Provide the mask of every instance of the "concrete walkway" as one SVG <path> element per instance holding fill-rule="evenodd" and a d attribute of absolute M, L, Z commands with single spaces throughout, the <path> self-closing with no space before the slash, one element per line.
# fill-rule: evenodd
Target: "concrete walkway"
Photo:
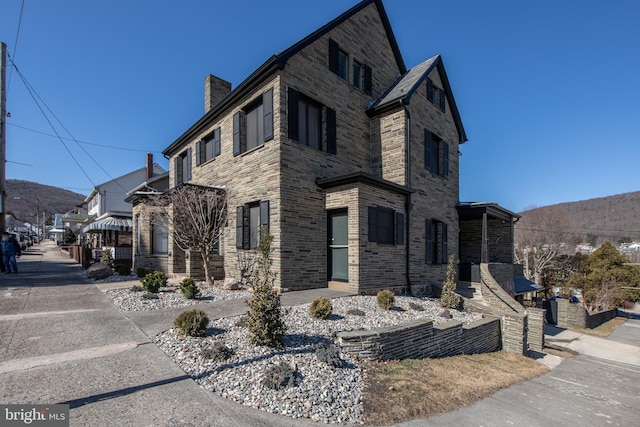
<path fill-rule="evenodd" d="M 584 355 L 595 357 L 606 360 L 629 364 L 640 367 L 640 347 L 620 340 L 613 337 L 602 338 L 566 329 L 558 328 L 552 325 L 545 325 L 545 342 L 553 345 L 571 350 Z M 621 327 L 637 329 L 640 325 L 633 326 L 632 320 L 627 322 Z M 617 336 L 621 336 L 622 331 L 619 331 Z"/>

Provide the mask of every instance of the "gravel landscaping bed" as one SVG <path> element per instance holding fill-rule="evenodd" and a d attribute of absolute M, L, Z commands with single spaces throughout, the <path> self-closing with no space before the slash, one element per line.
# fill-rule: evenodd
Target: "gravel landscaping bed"
<path fill-rule="evenodd" d="M 438 316 L 443 311 L 437 300 L 406 297 L 396 297 L 396 307 L 392 310 L 378 309 L 375 296 L 352 296 L 332 300 L 333 314 L 326 320 L 313 319 L 309 314 L 309 304 L 283 308 L 283 319 L 287 327 L 283 348 L 256 347 L 250 344 L 245 328 L 241 324 L 241 315 L 209 322 L 207 336 L 202 338 L 179 336 L 173 328 L 160 334 L 154 338 L 155 343 L 189 375 L 204 387 L 224 397 L 249 406 L 295 418 L 307 418 L 326 423 L 360 424 L 362 419 L 362 393 L 365 373 L 356 359 L 343 352 L 339 352 L 342 363 L 338 369 L 318 360 L 315 354 L 317 344 L 335 346 L 335 333 L 341 331 L 368 329 L 398 324 L 412 319 L 428 317 L 439 323 L 449 320 Z M 263 384 L 266 371 L 275 365 L 287 365 L 297 372 L 295 386 L 273 391 Z M 222 360 L 212 360 L 209 353 L 217 346 L 226 346 L 227 359 Z M 465 313 L 451 310 L 453 319 L 465 322 L 470 322 L 478 318 Z M 364 315 L 347 314 L 352 309 L 363 310 Z M 409 302 L 419 305 L 423 310 L 412 308 Z"/>
<path fill-rule="evenodd" d="M 162 287 L 157 294 L 158 299 L 148 299 L 144 297 L 147 292 L 136 292 L 126 289 L 109 290 L 105 293 L 117 307 L 124 311 L 143 311 L 188 306 L 204 303 L 242 298 L 250 298 L 252 294 L 246 290 L 240 290 L 230 291 L 221 289 L 214 287 L 200 287 L 200 295 L 195 299 L 188 299 L 184 297 L 179 289 L 174 286 Z"/>
<path fill-rule="evenodd" d="M 333 308 L 332 313 L 327 320 L 314 319 L 309 313 L 310 303 L 282 308 L 283 320 L 287 329 L 282 348 L 273 348 L 251 345 L 240 316 L 211 320 L 208 325 L 207 336 L 198 338 L 179 335 L 175 329 L 170 329 L 157 335 L 153 341 L 190 376 L 203 387 L 233 401 L 269 412 L 296 418 L 306 418 L 326 423 L 362 424 L 362 393 L 366 373 L 357 359 L 339 349 L 335 342 L 336 333 L 342 331 L 365 330 L 394 325 L 420 318 L 431 318 L 436 324 L 450 320 L 441 316 L 443 310 L 437 299 L 395 296 L 395 307 L 391 310 L 380 310 L 375 296 L 350 296 L 331 300 Z M 187 300 L 173 284 L 160 290 L 157 299 L 145 299 L 142 295 L 146 292 L 133 292 L 129 288 L 106 291 L 107 295 L 116 306 L 125 311 L 153 310 L 252 297 L 252 293 L 245 289 L 227 290 L 214 286 L 201 287 L 201 296 L 195 300 Z M 267 371 L 275 366 L 288 366 L 296 372 L 295 385 L 278 390 L 269 389 L 264 383 Z M 341 361 L 340 366 L 335 367 L 319 360 L 315 353 L 318 345 L 328 346 L 336 351 Z M 466 323 L 476 320 L 477 316 L 450 309 L 451 318 Z M 115 275 L 98 282 L 131 281 L 135 277 Z M 354 310 L 359 310 L 361 314 L 349 314 Z"/>

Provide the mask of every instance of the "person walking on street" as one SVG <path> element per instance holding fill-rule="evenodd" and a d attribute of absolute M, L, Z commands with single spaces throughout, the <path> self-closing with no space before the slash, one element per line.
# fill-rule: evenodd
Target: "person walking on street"
<path fill-rule="evenodd" d="M 5 268 L 5 274 L 18 273 L 17 267 L 16 256 L 21 256 L 21 250 L 20 245 L 17 241 L 14 236 L 6 231 L 2 233 L 2 239 L 0 245 L 2 251 L 2 255 L 3 261 Z"/>

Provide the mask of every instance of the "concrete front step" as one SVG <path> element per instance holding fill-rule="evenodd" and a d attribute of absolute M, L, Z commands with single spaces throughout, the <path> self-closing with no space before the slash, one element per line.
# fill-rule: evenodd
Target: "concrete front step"
<path fill-rule="evenodd" d="M 458 282 L 456 289 L 456 293 L 466 298 L 479 301 L 483 301 L 481 290 L 481 284 L 476 282 Z"/>

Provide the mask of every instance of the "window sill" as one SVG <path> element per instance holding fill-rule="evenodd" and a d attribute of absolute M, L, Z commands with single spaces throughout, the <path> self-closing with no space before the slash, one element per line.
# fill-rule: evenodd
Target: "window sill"
<path fill-rule="evenodd" d="M 259 150 L 266 146 L 266 142 L 258 146 L 244 152 L 240 153 L 237 157 L 243 157 Z"/>

